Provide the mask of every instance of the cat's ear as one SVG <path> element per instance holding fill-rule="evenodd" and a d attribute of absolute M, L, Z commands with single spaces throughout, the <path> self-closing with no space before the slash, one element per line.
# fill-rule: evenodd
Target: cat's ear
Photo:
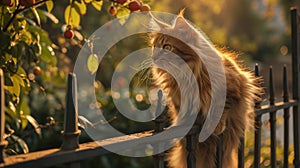
<path fill-rule="evenodd" d="M 187 22 L 184 18 L 183 16 L 179 15 L 176 19 L 174 24 L 174 28 L 178 30 L 183 29 L 183 30 L 188 28 L 189 26 Z"/>
<path fill-rule="evenodd" d="M 159 20 L 151 14 L 150 27 L 152 30 L 153 31 L 160 31 L 169 27 L 170 27 L 170 26 L 163 22 Z"/>

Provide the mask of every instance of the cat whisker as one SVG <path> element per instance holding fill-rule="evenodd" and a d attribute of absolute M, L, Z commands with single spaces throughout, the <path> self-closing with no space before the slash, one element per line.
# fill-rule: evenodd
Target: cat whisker
<path fill-rule="evenodd" d="M 141 71 L 138 76 L 138 81 L 137 86 L 142 86 L 142 82 L 143 84 L 146 79 L 146 75 L 144 74 L 147 74 L 147 70 L 145 69 Z"/>
<path fill-rule="evenodd" d="M 143 82 L 144 83 L 145 83 L 147 87 L 148 83 L 148 82 L 150 78 L 149 79 L 150 75 L 150 71 L 149 68 L 151 67 L 152 63 L 153 62 L 151 58 L 150 58 L 148 59 L 147 59 L 143 61 L 138 69 L 140 71 L 138 77 L 139 80 L 138 81 L 137 86 L 141 86 Z"/>

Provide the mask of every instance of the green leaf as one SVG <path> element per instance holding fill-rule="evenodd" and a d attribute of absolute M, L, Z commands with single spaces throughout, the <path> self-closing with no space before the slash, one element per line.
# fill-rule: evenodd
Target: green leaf
<path fill-rule="evenodd" d="M 30 32 L 23 32 L 21 35 L 20 40 L 25 42 L 26 44 L 30 45 L 32 42 L 32 37 Z"/>
<path fill-rule="evenodd" d="M 88 69 L 91 73 L 92 74 L 93 74 L 97 71 L 98 67 L 98 63 L 99 65 L 97 55 L 93 54 L 91 54 L 88 59 L 87 61 L 87 65 Z"/>
<path fill-rule="evenodd" d="M 16 82 L 23 87 L 25 87 L 24 80 L 17 74 L 16 74 L 12 76 L 13 78 L 13 82 Z"/>
<path fill-rule="evenodd" d="M 66 24 L 70 25 L 74 27 L 75 27 L 79 26 L 80 22 L 80 15 L 74 7 L 71 7 L 71 5 L 68 5 L 66 9 L 65 8 L 64 16 Z"/>
<path fill-rule="evenodd" d="M 41 56 L 40 58 L 47 63 L 53 65 L 51 66 L 55 66 L 57 62 L 57 60 L 54 54 L 55 54 L 52 47 L 48 45 L 44 44 L 46 43 L 41 43 L 41 50 L 42 48 Z"/>
<path fill-rule="evenodd" d="M 42 53 L 42 49 L 40 43 L 35 43 L 35 45 L 34 43 L 32 47 L 36 55 L 38 56 L 42 54 L 41 51 Z"/>
<path fill-rule="evenodd" d="M 27 23 L 27 21 L 25 21 L 29 18 L 26 17 L 16 16 L 16 20 L 12 23 L 13 29 L 15 31 L 19 34 L 20 33 L 22 33 L 26 31 Z M 37 24 L 34 22 L 33 20 L 34 24 Z"/>
<path fill-rule="evenodd" d="M 18 123 L 18 120 L 16 114 L 17 113 L 15 113 L 10 109 L 6 107 L 5 110 L 6 115 L 5 116 L 5 122 L 9 124 L 7 125 L 16 125 L 17 128 L 18 126 L 17 127 Z"/>
<path fill-rule="evenodd" d="M 11 41 L 10 36 L 8 33 L 1 31 L 0 32 L 0 40 L 1 38 L 0 43 L 0 48 L 3 49 L 7 48 L 10 44 Z"/>
<path fill-rule="evenodd" d="M 94 8 L 99 11 L 101 11 L 102 5 L 103 5 L 103 1 L 94 1 L 91 3 Z"/>
<path fill-rule="evenodd" d="M 52 0 L 48 0 L 47 2 L 46 0 L 46 7 L 48 12 L 51 12 L 54 6 L 54 4 Z"/>
<path fill-rule="evenodd" d="M 39 9 L 36 9 L 39 15 L 41 22 L 46 22 L 47 20 L 47 15 L 46 17 L 45 12 L 49 13 L 47 11 Z"/>
<path fill-rule="evenodd" d="M 9 91 L 12 94 L 18 97 L 20 96 L 21 89 L 20 85 L 24 85 L 24 82 L 22 78 L 21 79 L 18 75 L 14 75 L 10 77 L 11 80 L 13 85 L 11 86 L 5 86 L 5 89 Z"/>
<path fill-rule="evenodd" d="M 21 43 L 17 43 L 17 44 L 11 47 L 11 52 L 12 56 L 16 58 L 21 59 L 20 57 L 22 56 L 23 52 L 23 44 Z"/>
<path fill-rule="evenodd" d="M 45 45 L 51 45 L 52 43 L 50 39 L 49 40 L 48 32 L 44 30 L 39 27 L 34 26 L 30 26 L 28 29 L 28 31 L 32 33 L 33 34 L 38 33 L 40 38 L 40 42 L 43 42 L 47 44 Z"/>
<path fill-rule="evenodd" d="M 73 5 L 73 6 L 77 11 L 79 13 L 82 15 L 86 14 L 86 11 L 87 9 L 85 4 L 82 0 L 81 2 L 75 1 Z"/>
<path fill-rule="evenodd" d="M 17 72 L 20 76 L 24 77 L 28 76 L 26 74 L 26 71 L 21 67 L 19 67 Z"/>
<path fill-rule="evenodd" d="M 21 115 L 21 119 L 20 117 L 21 121 L 21 128 L 24 129 L 26 128 L 28 124 L 28 120 L 27 120 L 25 115 Z M 19 112 L 22 113 L 22 111 Z"/>

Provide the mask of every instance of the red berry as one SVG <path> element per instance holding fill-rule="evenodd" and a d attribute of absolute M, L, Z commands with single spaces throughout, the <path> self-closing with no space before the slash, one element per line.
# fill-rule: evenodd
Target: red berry
<path fill-rule="evenodd" d="M 29 3 L 30 5 L 35 3 L 35 0 L 26 0 L 28 5 Z"/>
<path fill-rule="evenodd" d="M 122 5 L 125 3 L 126 3 L 127 0 L 116 0 L 116 2 Z"/>
<path fill-rule="evenodd" d="M 13 5 L 13 4 L 12 0 L 4 0 L 0 3 L 6 6 L 12 7 Z"/>
<path fill-rule="evenodd" d="M 41 74 L 41 72 L 42 72 L 40 67 L 39 66 L 35 66 L 33 69 L 34 76 L 35 75 L 37 76 Z"/>
<path fill-rule="evenodd" d="M 35 0 L 19 0 L 20 5 L 23 6 L 31 5 L 35 3 Z"/>
<path fill-rule="evenodd" d="M 20 5 L 22 6 L 26 6 L 27 4 L 27 0 L 19 0 Z"/>
<path fill-rule="evenodd" d="M 115 6 L 111 6 L 109 9 L 109 11 L 110 15 L 114 16 L 117 12 L 117 10 Z"/>
<path fill-rule="evenodd" d="M 147 4 L 143 4 L 140 8 L 141 11 L 143 12 L 147 12 L 151 10 L 151 7 Z"/>
<path fill-rule="evenodd" d="M 128 5 L 129 8 L 132 12 L 140 10 L 140 5 L 141 7 L 140 2 L 133 0 L 135 1 L 131 1 Z"/>
<path fill-rule="evenodd" d="M 68 39 L 70 39 L 74 37 L 74 33 L 73 30 L 66 30 L 64 33 L 64 37 Z"/>

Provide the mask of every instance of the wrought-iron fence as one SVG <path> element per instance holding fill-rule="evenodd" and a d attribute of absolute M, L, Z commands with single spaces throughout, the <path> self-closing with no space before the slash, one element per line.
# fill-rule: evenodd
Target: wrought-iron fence
<path fill-rule="evenodd" d="M 78 140 L 80 133 L 77 124 L 78 117 L 73 102 L 72 89 L 76 89 L 76 85 L 71 85 L 76 82 L 76 77 L 72 73 L 68 76 L 67 99 L 67 104 L 64 127 L 63 143 L 60 149 L 52 149 L 6 157 L 3 157 L 3 150 L 5 146 L 5 142 L 3 138 L 4 126 L 4 108 L 3 71 L 0 75 L 0 104 L 1 102 L 0 111 L 0 163 L 1 167 L 21 168 L 32 167 L 49 167 L 64 164 L 72 168 L 79 168 L 81 160 L 111 153 L 105 149 L 105 146 L 117 144 L 123 144 L 127 142 L 133 141 L 137 138 L 147 137 L 164 130 L 163 126 L 165 121 L 162 117 L 158 117 L 154 120 L 155 124 L 155 130 L 141 133 L 132 134 L 131 138 L 117 137 L 96 142 L 91 142 L 82 144 L 78 144 Z M 283 168 L 289 167 L 288 159 L 289 155 L 289 140 L 290 108 L 292 108 L 293 116 L 294 161 L 293 163 L 295 168 L 300 168 L 300 162 L 300 103 L 299 99 L 300 93 L 299 71 L 300 66 L 299 43 L 299 16 L 296 8 L 291 8 L 291 29 L 292 51 L 292 98 L 289 97 L 287 67 L 283 66 L 283 101 L 279 102 L 275 102 L 272 67 L 269 70 L 269 92 L 268 105 L 261 105 L 261 102 L 255 102 L 256 114 L 255 120 L 254 155 L 254 168 L 259 168 L 261 161 L 261 149 L 262 115 L 269 115 L 271 150 L 270 156 L 271 156 L 270 164 L 272 168 L 277 167 L 276 144 L 276 112 L 283 109 L 284 115 L 284 142 L 284 155 Z M 196 163 L 195 151 L 197 143 L 197 135 L 201 130 L 200 126 L 194 125 L 186 136 L 186 148 L 188 152 L 187 161 L 188 168 L 196 168 Z M 244 137 L 241 137 L 241 144 L 238 153 L 238 167 L 243 168 L 245 164 L 244 161 L 244 152 L 245 146 Z M 216 153 L 216 167 L 222 168 L 222 141 L 218 141 Z M 154 156 L 154 166 L 157 168 L 163 168 L 165 165 L 164 160 L 164 152 Z M 255 67 L 255 75 L 259 76 L 259 68 L 257 64 Z M 161 92 L 159 95 L 158 104 L 161 104 Z M 76 95 L 73 94 L 75 102 L 76 104 Z M 167 136 L 164 140 L 168 140 Z"/>

